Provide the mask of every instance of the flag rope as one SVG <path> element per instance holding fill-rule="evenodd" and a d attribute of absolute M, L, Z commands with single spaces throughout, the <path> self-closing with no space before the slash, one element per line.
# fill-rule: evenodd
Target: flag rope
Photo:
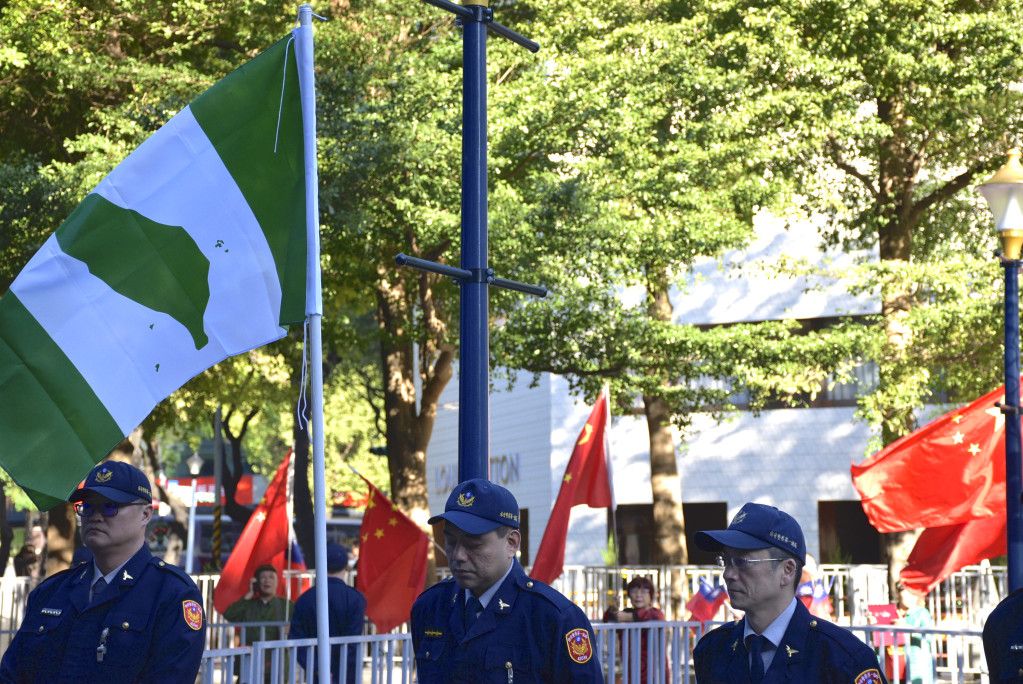
<path fill-rule="evenodd" d="M 282 84 L 278 115 L 277 120 L 277 124 L 275 132 L 274 153 L 277 153 L 280 126 L 284 104 L 286 83 L 287 83 L 287 75 L 288 57 L 289 53 L 288 49 L 294 41 L 294 35 L 289 37 L 284 54 L 284 65 L 282 79 Z"/>

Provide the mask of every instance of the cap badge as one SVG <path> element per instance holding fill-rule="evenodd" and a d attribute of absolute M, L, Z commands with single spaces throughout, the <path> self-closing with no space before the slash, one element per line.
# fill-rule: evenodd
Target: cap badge
<path fill-rule="evenodd" d="M 113 473 L 108 467 L 104 467 L 97 473 L 95 479 L 97 483 L 105 483 L 111 480 Z"/>
<path fill-rule="evenodd" d="M 747 516 L 747 512 L 744 510 L 740 510 L 733 519 L 729 527 L 740 524 Z"/>
<path fill-rule="evenodd" d="M 469 494 L 461 493 L 458 498 L 458 505 L 465 507 L 471 507 L 475 500 L 475 495 L 470 493 Z"/>

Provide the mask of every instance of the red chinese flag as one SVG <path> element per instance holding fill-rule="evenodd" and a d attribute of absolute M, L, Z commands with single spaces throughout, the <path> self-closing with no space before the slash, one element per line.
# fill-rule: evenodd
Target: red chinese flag
<path fill-rule="evenodd" d="M 592 508 L 615 508 L 611 476 L 610 457 L 607 435 L 610 414 L 608 393 L 605 389 L 600 394 L 580 435 L 568 463 L 556 501 L 551 513 L 530 574 L 534 578 L 549 584 L 562 573 L 567 532 L 571 508 L 577 505 L 585 504 Z"/>
<path fill-rule="evenodd" d="M 379 633 L 387 633 L 409 619 L 413 603 L 424 587 L 426 575 L 429 544 L 428 536 L 371 483 L 360 475 L 369 487 L 369 496 L 360 531 L 360 547 L 356 588 L 367 598 L 366 614 L 375 625 Z"/>
<path fill-rule="evenodd" d="M 851 467 L 853 483 L 861 497 L 863 509 L 872 525 L 880 532 L 892 532 L 952 525 L 1006 514 L 1004 416 L 995 405 L 995 401 L 1004 401 L 1004 386 L 981 397 L 967 406 L 948 413 L 909 435 L 893 443 L 863 463 Z"/>
<path fill-rule="evenodd" d="M 940 582 L 961 568 L 1007 553 L 1006 517 L 1001 515 L 953 525 L 926 529 L 921 534 L 907 560 L 907 565 L 900 573 L 900 578 L 904 585 L 922 594 L 929 592 Z"/>
<path fill-rule="evenodd" d="M 226 562 L 214 591 L 214 607 L 222 614 L 231 604 L 245 596 L 255 569 L 264 564 L 272 564 L 277 568 L 279 576 L 283 577 L 290 545 L 290 520 L 287 509 L 288 469 L 291 455 L 289 451 L 268 487 L 261 502 L 250 518 Z M 280 581 L 277 594 L 286 596 L 286 584 Z M 303 566 L 292 564 L 292 568 Z"/>

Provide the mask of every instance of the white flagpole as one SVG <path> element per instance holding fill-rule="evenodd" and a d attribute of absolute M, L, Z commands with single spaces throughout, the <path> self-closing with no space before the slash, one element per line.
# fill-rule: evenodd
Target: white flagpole
<path fill-rule="evenodd" d="M 311 408 L 314 481 L 315 561 L 317 621 L 317 667 L 320 682 L 330 682 L 330 661 L 326 553 L 326 515 L 323 402 L 322 352 L 321 322 L 322 310 L 318 202 L 318 189 L 312 7 L 304 3 L 299 9 L 299 26 L 295 31 L 303 122 L 306 196 L 306 212 L 308 264 L 307 275 L 307 311 L 309 328 Z"/>

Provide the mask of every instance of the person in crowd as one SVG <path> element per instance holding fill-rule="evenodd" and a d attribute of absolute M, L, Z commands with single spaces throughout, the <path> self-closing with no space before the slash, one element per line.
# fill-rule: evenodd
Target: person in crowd
<path fill-rule="evenodd" d="M 279 576 L 275 566 L 268 564 L 257 567 L 250 581 L 249 589 L 245 596 L 230 605 L 224 613 L 224 618 L 233 623 L 256 623 L 285 622 L 289 621 L 294 611 L 294 602 L 277 595 Z M 243 645 L 249 645 L 256 641 L 278 640 L 282 638 L 279 626 L 266 626 L 265 628 L 255 627 L 243 628 Z"/>
<path fill-rule="evenodd" d="M 13 558 L 13 564 L 15 575 L 21 577 L 30 577 L 34 576 L 35 567 L 38 561 L 31 541 L 27 541 Z"/>
<path fill-rule="evenodd" d="M 191 578 L 181 569 L 152 555 L 145 543 L 147 525 L 153 513 L 150 481 L 143 472 L 127 463 L 106 460 L 96 466 L 70 498 L 80 519 L 82 538 L 93 554 L 93 561 L 64 570 L 43 581 L 29 596 L 24 620 L 0 662 L 0 683 L 102 682 L 106 684 L 136 683 L 175 684 L 195 681 L 204 649 L 206 624 L 200 593 Z"/>
<path fill-rule="evenodd" d="M 419 683 L 424 684 L 480 683 L 489 681 L 567 683 L 603 682 L 602 668 L 596 653 L 593 628 L 581 609 L 551 587 L 527 576 L 516 558 L 521 541 L 518 503 L 508 490 L 481 478 L 462 482 L 451 491 L 442 514 L 429 518 L 430 525 L 443 521 L 444 546 L 452 576 L 424 590 L 412 607 L 411 630 Z"/>
<path fill-rule="evenodd" d="M 366 599 L 360 592 L 345 583 L 344 577 L 348 567 L 348 552 L 344 546 L 331 542 L 326 547 L 328 589 L 327 594 L 329 637 L 362 635 L 365 619 Z M 291 623 L 290 639 L 316 638 L 317 634 L 316 588 L 312 587 L 299 596 Z M 356 672 L 361 665 L 360 646 L 346 645 L 346 684 L 352 684 L 356 681 Z M 299 664 L 305 669 L 314 673 L 310 681 L 318 681 L 316 661 L 307 657 L 314 649 L 300 647 L 297 657 Z M 340 681 L 341 665 L 341 644 L 331 647 L 331 683 L 336 684 Z"/>
<path fill-rule="evenodd" d="M 273 625 L 245 624 L 252 623 L 288 622 L 294 613 L 294 602 L 277 595 L 279 576 L 275 566 L 268 564 L 257 566 L 250 581 L 249 589 L 245 596 L 230 605 L 223 614 L 225 619 L 233 623 L 240 623 L 242 632 L 241 644 L 248 646 L 257 641 L 271 641 L 283 638 L 280 627 Z M 271 679 L 272 655 L 267 652 L 264 665 L 264 675 L 267 682 Z M 235 673 L 240 674 L 241 662 L 235 661 Z"/>
<path fill-rule="evenodd" d="M 905 676 L 904 681 L 908 684 L 934 684 L 936 677 L 936 666 L 933 648 L 933 634 L 911 633 L 906 640 L 905 651 Z M 901 582 L 897 582 L 896 587 L 898 594 L 897 612 L 899 617 L 892 623 L 897 626 L 924 628 L 932 628 L 934 624 L 931 614 L 924 604 L 922 595 L 912 590 Z"/>
<path fill-rule="evenodd" d="M 665 614 L 654 605 L 657 594 L 654 584 L 647 576 L 636 576 L 626 584 L 625 589 L 631 603 L 631 607 L 619 611 L 616 606 L 612 606 L 604 613 L 604 622 L 611 622 L 628 623 L 650 621 L 665 621 Z M 640 682 L 644 684 L 648 681 L 648 634 L 644 631 L 640 637 Z"/>
<path fill-rule="evenodd" d="M 886 683 L 874 651 L 850 632 L 826 620 L 814 618 L 795 595 L 806 553 L 803 533 L 795 519 L 777 508 L 757 503 L 746 503 L 725 530 L 697 532 L 696 543 L 704 550 L 718 552 L 718 565 L 724 568 L 723 576 L 732 609 L 744 611 L 744 619 L 713 629 L 699 641 L 693 652 L 697 684 L 773 684 L 777 682 L 800 682 L 858 684 Z"/>
<path fill-rule="evenodd" d="M 998 604 L 985 621 L 982 634 L 984 650 L 991 682 L 1023 682 L 1023 588 L 1010 594 Z"/>
<path fill-rule="evenodd" d="M 47 538 L 44 528 L 40 525 L 33 525 L 30 530 L 30 536 L 32 543 L 33 549 L 37 559 L 34 570 L 33 577 L 41 577 L 45 576 L 45 570 L 47 543 Z"/>

